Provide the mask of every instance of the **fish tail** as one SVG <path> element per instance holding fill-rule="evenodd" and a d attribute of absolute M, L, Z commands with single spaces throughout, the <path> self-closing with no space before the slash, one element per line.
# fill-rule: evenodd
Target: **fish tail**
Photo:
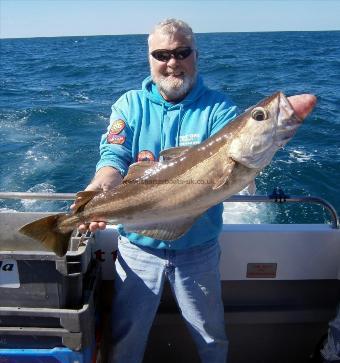
<path fill-rule="evenodd" d="M 25 225 L 19 229 L 19 232 L 29 237 L 40 241 L 49 249 L 56 253 L 60 257 L 65 255 L 68 249 L 69 242 L 72 232 L 73 228 L 69 230 L 62 231 L 58 228 L 58 224 L 65 218 L 65 214 L 61 213 L 42 218 L 30 223 Z"/>

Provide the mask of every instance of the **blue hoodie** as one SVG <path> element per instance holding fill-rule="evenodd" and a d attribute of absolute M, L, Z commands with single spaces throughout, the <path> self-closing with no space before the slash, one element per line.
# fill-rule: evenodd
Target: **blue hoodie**
<path fill-rule="evenodd" d="M 237 108 L 229 98 L 219 92 L 208 89 L 203 83 L 202 79 L 198 76 L 195 85 L 186 97 L 180 102 L 175 104 L 166 102 L 149 76 L 143 81 L 142 90 L 133 90 L 126 93 L 113 105 L 108 130 L 102 137 L 100 145 L 100 160 L 97 165 L 97 170 L 105 166 L 110 166 L 116 168 L 122 176 L 126 175 L 129 165 L 137 161 L 146 160 L 158 160 L 160 151 L 173 147 L 194 145 L 203 141 L 217 132 L 237 115 Z M 200 217 L 186 234 L 177 240 L 170 242 L 157 240 L 134 233 L 129 233 L 124 230 L 123 226 L 119 226 L 118 231 L 132 242 L 139 245 L 155 248 L 176 249 L 183 249 L 206 243 L 217 238 L 222 228 L 222 217 L 223 207 L 222 203 L 211 208 Z"/>

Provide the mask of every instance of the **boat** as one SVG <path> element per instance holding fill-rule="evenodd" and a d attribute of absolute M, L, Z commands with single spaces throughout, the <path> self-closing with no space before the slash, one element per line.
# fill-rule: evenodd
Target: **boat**
<path fill-rule="evenodd" d="M 312 357 L 316 357 L 327 336 L 328 324 L 336 315 L 340 299 L 340 237 L 339 220 L 336 210 L 326 201 L 318 197 L 288 196 L 281 190 L 277 190 L 269 196 L 252 196 L 236 195 L 224 202 L 249 203 L 312 203 L 321 205 L 329 214 L 331 223 L 321 224 L 224 224 L 220 242 L 222 252 L 220 263 L 221 280 L 227 333 L 230 340 L 228 363 L 300 363 L 309 361 Z M 181 317 L 167 284 L 150 335 L 143 363 L 164 362 L 199 362 L 199 358 L 192 340 Z M 76 231 L 74 235 L 75 240 L 70 245 L 68 255 L 72 256 L 82 243 L 87 242 L 91 247 L 91 256 L 101 267 L 101 279 L 99 287 L 101 302 L 98 306 L 103 323 L 100 327 L 102 337 L 100 341 L 97 361 L 105 362 L 109 343 L 109 316 L 114 274 L 114 261 L 117 249 L 117 232 L 115 226 L 108 226 L 105 230 L 82 235 Z M 0 214 L 0 242 L 1 256 L 7 256 L 14 251 L 21 251 L 29 256 L 35 253 L 46 256 L 51 255 L 60 261 L 52 252 L 46 251 L 40 243 L 32 240 L 28 242 L 26 237 L 16 233 L 19 226 L 49 213 L 17 212 L 7 211 Z M 0 193 L 0 198 L 27 199 L 71 200 L 76 196 L 71 193 L 46 194 L 42 193 Z M 3 287 L 0 280 L 0 294 Z"/>

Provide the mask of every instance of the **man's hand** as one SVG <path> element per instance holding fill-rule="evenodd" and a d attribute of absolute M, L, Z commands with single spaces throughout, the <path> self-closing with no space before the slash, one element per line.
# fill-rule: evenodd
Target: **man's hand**
<path fill-rule="evenodd" d="M 106 191 L 111 190 L 121 183 L 123 179 L 120 173 L 115 168 L 111 167 L 104 167 L 99 169 L 90 184 L 86 187 L 85 191 Z M 82 233 L 87 232 L 85 231 L 89 229 L 91 232 L 95 232 L 98 228 L 102 230 L 106 228 L 106 222 L 91 222 L 89 225 L 82 224 L 78 226 L 78 230 Z M 75 204 L 72 204 L 70 208 L 72 211 L 75 207 Z"/>

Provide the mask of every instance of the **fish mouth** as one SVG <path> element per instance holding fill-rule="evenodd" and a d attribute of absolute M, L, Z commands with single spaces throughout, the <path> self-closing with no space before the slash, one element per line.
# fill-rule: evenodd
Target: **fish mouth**
<path fill-rule="evenodd" d="M 297 118 L 303 120 L 311 113 L 315 106 L 317 101 L 317 97 L 312 94 L 299 94 L 301 95 L 296 95 L 288 97 L 288 101 L 293 109 L 295 114 Z"/>
<path fill-rule="evenodd" d="M 295 134 L 297 130 L 303 122 L 303 118 L 297 113 L 290 102 L 288 96 L 287 98 L 283 92 L 279 92 L 276 94 L 278 97 L 277 113 L 276 120 L 276 130 L 274 140 L 274 144 L 279 148 L 283 147 Z"/>
<path fill-rule="evenodd" d="M 286 117 L 293 117 L 295 120 L 300 122 L 301 123 L 303 122 L 304 118 L 305 117 L 300 117 L 303 115 L 301 115 L 297 112 L 295 110 L 292 103 L 290 102 L 289 97 L 286 96 L 283 92 L 279 92 L 279 109 L 280 113 L 286 112 Z"/>

